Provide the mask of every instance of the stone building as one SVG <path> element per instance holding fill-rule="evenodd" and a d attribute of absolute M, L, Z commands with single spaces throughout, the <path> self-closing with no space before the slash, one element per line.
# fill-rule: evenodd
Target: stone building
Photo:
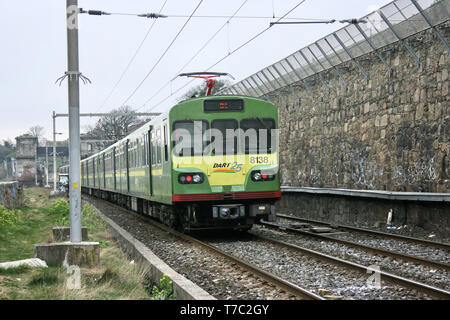
<path fill-rule="evenodd" d="M 16 138 L 16 155 L 15 159 L 16 163 L 16 176 L 18 181 L 27 184 L 31 184 L 35 183 L 37 178 L 39 178 L 40 172 L 37 171 L 36 162 L 36 154 L 38 143 L 38 138 L 30 135 L 24 134 Z"/>

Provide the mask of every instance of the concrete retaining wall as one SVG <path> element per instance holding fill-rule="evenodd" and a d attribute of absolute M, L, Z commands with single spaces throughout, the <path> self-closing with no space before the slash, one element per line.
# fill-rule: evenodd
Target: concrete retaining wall
<path fill-rule="evenodd" d="M 434 232 L 437 235 L 444 238 L 450 238 L 450 206 L 449 202 L 441 201 L 418 201 L 408 200 L 386 199 L 364 196 L 365 195 L 357 196 L 341 195 L 328 193 L 317 194 L 312 192 L 307 191 L 303 192 L 283 192 L 281 200 L 277 204 L 277 212 L 294 215 L 300 217 L 324 221 L 330 223 L 344 224 L 362 227 L 366 227 L 383 226 L 386 222 L 388 213 L 392 208 L 393 212 L 392 224 L 399 226 L 406 225 L 410 228 L 420 229 L 428 233 Z"/>

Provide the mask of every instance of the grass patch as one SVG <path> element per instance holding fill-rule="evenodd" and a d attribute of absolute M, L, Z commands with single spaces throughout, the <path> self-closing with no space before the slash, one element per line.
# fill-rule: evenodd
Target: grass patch
<path fill-rule="evenodd" d="M 6 268 L 7 269 L 0 268 L 0 275 L 15 275 L 24 273 L 28 272 L 32 270 L 32 268 L 27 265 L 19 265 L 21 266 Z"/>
<path fill-rule="evenodd" d="M 59 279 L 57 272 L 54 270 L 45 268 L 32 275 L 30 279 L 27 284 L 27 285 L 32 287 L 35 286 L 49 286 L 57 283 Z"/>
<path fill-rule="evenodd" d="M 51 227 L 57 225 L 58 216 L 54 215 L 49 215 L 48 209 L 55 203 L 56 199 L 49 199 L 49 190 L 41 188 L 24 188 L 24 194 L 25 204 L 18 209 L 14 210 L 17 217 L 14 224 L 0 225 L 0 262 L 19 260 L 30 258 L 34 256 L 34 244 L 38 243 L 45 242 L 52 238 L 52 234 Z"/>
<path fill-rule="evenodd" d="M 101 265 L 97 268 L 80 268 L 81 284 L 81 289 L 72 290 L 67 287 L 66 283 L 72 274 L 68 274 L 66 269 L 60 268 L 38 268 L 20 267 L 0 270 L 0 299 L 8 299 L 35 300 L 40 299 L 53 300 L 62 299 L 77 300 L 82 299 L 103 300 L 132 299 L 136 300 L 149 299 L 170 299 L 169 289 L 158 288 L 154 291 L 155 295 L 145 285 L 147 270 L 142 270 L 139 266 L 132 264 L 114 242 L 112 237 L 106 230 L 106 222 L 97 216 L 96 210 L 88 205 L 84 205 L 82 212 L 82 225 L 88 227 L 89 241 L 96 241 L 100 243 L 101 250 L 100 255 Z M 60 198 L 49 198 L 49 190 L 42 188 L 25 188 L 25 205 L 20 208 L 20 213 L 14 213 L 17 217 L 13 224 L 0 225 L 0 262 L 26 259 L 34 256 L 34 243 L 51 242 L 53 226 L 68 226 L 70 222 L 68 200 Z"/>

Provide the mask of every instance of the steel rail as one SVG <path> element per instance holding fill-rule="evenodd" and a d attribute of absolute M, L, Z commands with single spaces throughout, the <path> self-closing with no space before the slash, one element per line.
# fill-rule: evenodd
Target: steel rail
<path fill-rule="evenodd" d="M 408 242 L 412 242 L 423 245 L 435 247 L 441 249 L 450 250 L 450 245 L 448 244 L 417 238 L 401 235 L 394 234 L 380 231 L 363 228 L 354 227 L 346 225 L 342 225 L 315 220 L 297 217 L 290 215 L 281 214 L 277 214 L 277 217 L 294 220 L 329 226 L 341 229 L 342 230 L 347 230 L 359 232 L 382 237 L 395 239 L 402 240 Z"/>
<path fill-rule="evenodd" d="M 294 250 L 307 255 L 339 265 L 356 270 L 365 274 L 369 271 L 374 271 L 370 268 L 360 264 L 349 261 L 316 251 L 278 240 L 259 235 L 252 234 L 257 238 Z M 381 270 L 378 271 L 382 280 L 419 291 L 419 292 L 426 293 L 436 298 L 448 300 L 450 299 L 450 291 L 439 288 L 413 280 L 399 276 Z"/>
<path fill-rule="evenodd" d="M 450 265 L 445 263 L 431 260 L 411 255 L 389 250 L 384 249 L 362 244 L 355 242 L 332 237 L 325 234 L 316 233 L 283 226 L 272 222 L 262 221 L 260 223 L 265 226 L 276 228 L 280 229 L 280 230 L 303 235 L 316 238 L 323 240 L 339 243 L 347 246 L 362 250 L 366 252 L 378 255 L 392 257 L 402 259 L 402 260 L 421 264 L 430 267 L 443 269 L 450 272 Z"/>
<path fill-rule="evenodd" d="M 131 210 L 105 200 L 99 198 L 95 198 L 96 201 L 102 202 L 134 215 L 154 226 L 160 229 L 187 241 L 194 243 L 226 258 L 230 260 L 234 263 L 256 275 L 260 278 L 293 295 L 297 297 L 302 297 L 303 299 L 314 300 L 326 300 L 325 298 L 310 291 L 283 279 L 271 273 L 265 271 L 259 268 L 221 250 L 216 247 L 201 241 L 183 233 L 177 231 L 167 226 L 153 220 L 148 216 L 143 215 Z"/>

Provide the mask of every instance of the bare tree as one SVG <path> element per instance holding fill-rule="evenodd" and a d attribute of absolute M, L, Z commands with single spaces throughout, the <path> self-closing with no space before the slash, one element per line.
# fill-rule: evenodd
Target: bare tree
<path fill-rule="evenodd" d="M 44 127 L 37 125 L 35 126 L 30 127 L 27 133 L 34 137 L 37 137 L 38 139 L 38 143 L 41 144 L 46 142 L 46 140 L 44 137 L 45 130 Z"/>
<path fill-rule="evenodd" d="M 124 106 L 117 109 L 112 110 L 109 115 L 103 117 L 99 119 L 94 127 L 91 126 L 87 128 L 88 130 L 84 136 L 86 138 L 108 140 L 114 140 L 116 141 L 124 137 L 132 131 L 138 123 L 140 123 L 135 111 L 131 107 L 127 106 Z"/>

